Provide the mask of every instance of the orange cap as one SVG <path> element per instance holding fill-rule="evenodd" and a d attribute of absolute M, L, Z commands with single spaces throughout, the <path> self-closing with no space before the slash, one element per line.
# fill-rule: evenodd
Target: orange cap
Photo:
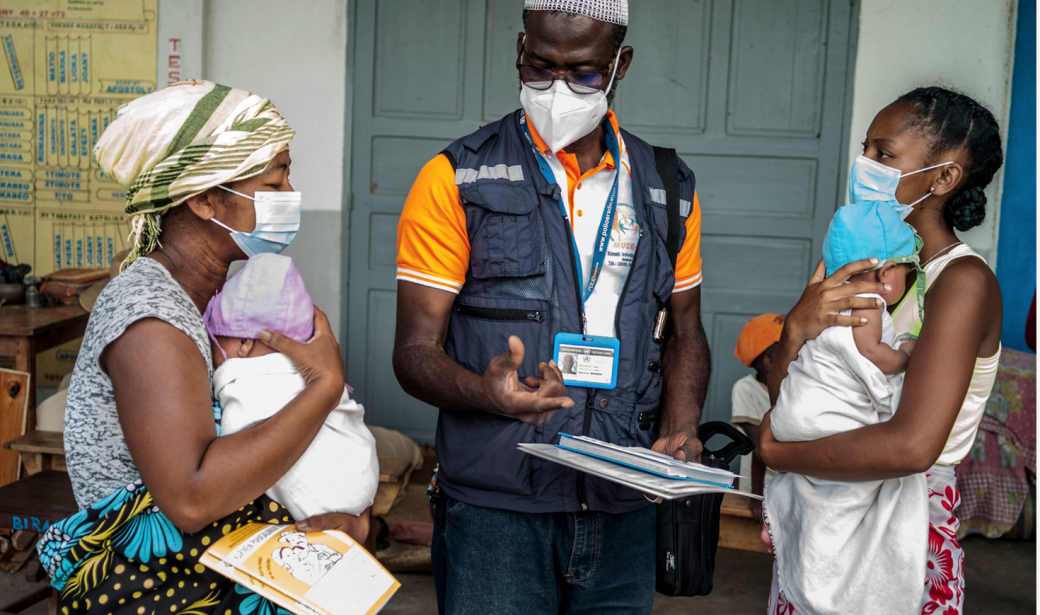
<path fill-rule="evenodd" d="M 754 360 L 773 344 L 779 341 L 785 320 L 784 316 L 776 314 L 763 314 L 753 318 L 744 326 L 739 334 L 734 354 L 745 366 L 750 367 Z"/>

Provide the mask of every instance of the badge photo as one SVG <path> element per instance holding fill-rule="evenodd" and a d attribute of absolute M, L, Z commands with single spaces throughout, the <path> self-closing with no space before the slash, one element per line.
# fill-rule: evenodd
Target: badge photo
<path fill-rule="evenodd" d="M 564 384 L 591 388 L 612 389 L 616 387 L 617 379 L 618 358 L 620 343 L 616 337 L 590 336 L 572 333 L 560 333 L 555 337 L 553 358 L 563 373 Z"/>

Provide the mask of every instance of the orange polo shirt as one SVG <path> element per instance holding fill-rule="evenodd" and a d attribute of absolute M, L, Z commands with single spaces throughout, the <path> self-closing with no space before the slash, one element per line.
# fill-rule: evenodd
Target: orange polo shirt
<path fill-rule="evenodd" d="M 457 294 L 463 286 L 470 262 L 470 246 L 466 226 L 466 217 L 457 186 L 455 169 L 443 154 L 439 154 L 424 166 L 410 190 L 398 226 L 397 279 L 411 282 Z M 566 193 L 561 195 L 582 261 L 583 279 L 588 280 L 595 234 L 614 180 L 615 162 L 609 150 L 596 167 L 581 174 L 576 156 L 560 150 L 554 157 L 531 123 L 527 123 L 535 143 L 557 175 L 557 184 L 568 186 Z M 613 266 L 622 286 L 638 241 L 640 227 L 632 203 L 631 173 L 628 157 L 613 110 L 607 115 L 621 146 L 622 175 L 619 179 L 618 211 L 611 237 L 613 250 L 608 250 L 604 272 L 586 308 L 590 315 L 590 335 L 609 335 L 613 333 L 593 328 L 591 305 L 603 289 L 604 308 L 613 299 L 608 314 L 601 314 L 604 329 L 612 322 L 618 289 L 612 288 L 610 270 Z M 701 281 L 700 229 L 701 210 L 695 193 L 691 212 L 686 221 L 687 237 L 677 258 L 675 293 L 698 287 Z"/>

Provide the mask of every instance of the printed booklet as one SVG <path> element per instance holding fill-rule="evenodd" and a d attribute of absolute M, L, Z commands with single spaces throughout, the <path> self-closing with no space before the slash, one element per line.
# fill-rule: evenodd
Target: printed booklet
<path fill-rule="evenodd" d="M 610 443 L 585 436 L 576 436 L 560 433 L 559 447 L 620 464 L 668 478 L 694 481 L 721 487 L 731 487 L 737 475 L 725 469 L 715 468 L 698 463 L 680 461 L 661 453 L 641 447 L 627 447 Z"/>
<path fill-rule="evenodd" d="M 298 615 L 369 615 L 378 613 L 401 585 L 371 554 L 345 533 L 335 530 L 312 533 L 299 532 L 293 525 L 251 523 L 227 534 L 208 548 L 199 559 L 202 564 Z"/>
<path fill-rule="evenodd" d="M 733 481 L 739 476 L 727 470 L 716 468 L 693 462 L 682 462 L 645 448 L 620 446 L 583 436 L 572 436 L 561 433 L 560 443 L 556 445 L 523 443 L 517 445 L 523 452 L 665 499 L 678 499 L 703 493 L 732 493 L 757 499 L 763 498 L 733 488 Z"/>

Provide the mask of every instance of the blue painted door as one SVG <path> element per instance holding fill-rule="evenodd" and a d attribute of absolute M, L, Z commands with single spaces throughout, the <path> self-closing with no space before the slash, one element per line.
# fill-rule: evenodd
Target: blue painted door
<path fill-rule="evenodd" d="M 618 90 L 615 106 L 621 125 L 654 144 L 676 148 L 696 174 L 703 215 L 703 316 L 715 368 L 703 419 L 729 419 L 729 393 L 734 381 L 748 372 L 732 354 L 738 332 L 749 317 L 765 312 L 785 312 L 796 300 L 820 254 L 821 242 L 842 186 L 849 34 L 853 15 L 848 0 L 642 0 L 632 3 L 628 39 L 635 50 L 633 66 Z M 422 440 L 433 440 L 437 411 L 407 396 L 398 385 L 390 367 L 395 317 L 395 255 L 397 220 L 409 189 L 421 166 L 453 140 L 518 108 L 515 39 L 522 26 L 519 0 L 354 0 L 352 43 L 353 127 L 348 257 L 346 350 L 348 375 L 373 424 L 396 428 Z"/>

